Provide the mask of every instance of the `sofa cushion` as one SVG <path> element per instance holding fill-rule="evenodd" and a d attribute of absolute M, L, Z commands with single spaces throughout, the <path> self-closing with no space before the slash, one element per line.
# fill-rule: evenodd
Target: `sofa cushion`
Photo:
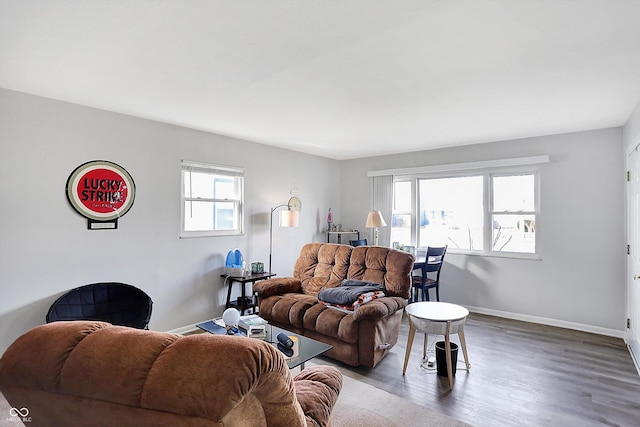
<path fill-rule="evenodd" d="M 323 335 L 332 337 L 348 343 L 356 343 L 358 339 L 358 331 L 359 325 L 352 314 L 330 308 L 321 304 L 317 304 L 305 311 L 304 318 L 304 329 L 316 332 Z"/>
<path fill-rule="evenodd" d="M 355 343 L 358 341 L 359 329 L 359 322 L 365 320 L 377 321 L 392 315 L 398 311 L 402 310 L 407 304 L 407 300 L 399 297 L 386 297 L 375 300 L 363 305 L 352 313 L 349 313 L 326 306 L 322 304 L 317 304 L 307 309 L 303 316 L 303 323 L 304 329 L 312 331 L 350 343 Z"/>
<path fill-rule="evenodd" d="M 259 293 L 263 299 L 272 295 L 288 293 L 300 293 L 302 290 L 300 280 L 296 278 L 276 278 L 272 279 L 267 279 L 256 282 L 253 286 L 253 291 Z"/>
<path fill-rule="evenodd" d="M 334 287 L 339 286 L 343 279 L 347 277 L 352 247 L 347 245 L 320 243 L 311 243 L 303 247 L 294 267 L 294 277 L 300 279 L 303 292 L 306 294 L 315 296 L 325 287 Z"/>
<path fill-rule="evenodd" d="M 303 318 L 306 311 L 311 307 L 319 304 L 317 297 L 299 293 L 287 293 L 279 295 L 273 295 L 260 300 L 260 315 L 271 322 L 275 322 L 283 325 L 290 325 L 294 328 L 302 329 L 303 325 Z"/>
<path fill-rule="evenodd" d="M 379 320 L 391 315 L 396 312 L 403 309 L 408 304 L 407 300 L 399 297 L 386 297 L 377 299 L 361 306 L 353 313 L 354 320 L 358 321 L 366 319 L 373 320 Z"/>
<path fill-rule="evenodd" d="M 331 410 L 334 404 L 337 400 L 342 387 L 343 377 L 337 370 L 331 369 L 327 366 L 317 366 L 312 369 L 307 369 L 303 370 L 294 377 L 296 396 L 305 414 L 307 422 L 307 426 L 315 426 L 328 425 L 331 418 Z"/>
<path fill-rule="evenodd" d="M 403 252 L 387 248 L 376 246 L 361 246 L 353 248 L 346 278 L 366 281 L 383 284 L 386 290 L 386 294 L 390 296 L 395 296 L 406 298 L 410 298 L 410 283 L 407 279 L 408 272 L 412 271 L 414 259 Z"/>

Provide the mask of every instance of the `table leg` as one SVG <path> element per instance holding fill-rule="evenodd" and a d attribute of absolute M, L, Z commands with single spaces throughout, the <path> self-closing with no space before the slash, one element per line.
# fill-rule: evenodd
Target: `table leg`
<path fill-rule="evenodd" d="M 426 357 L 428 344 L 428 334 L 424 332 L 423 352 L 423 359 L 427 358 Z"/>
<path fill-rule="evenodd" d="M 241 298 L 240 309 L 241 315 L 244 315 L 245 314 L 246 306 L 245 307 L 246 301 L 246 283 L 242 283 L 241 281 Z"/>
<path fill-rule="evenodd" d="M 410 316 L 409 319 L 410 329 L 409 331 L 407 344 L 406 348 L 404 365 L 403 370 L 403 375 L 405 374 L 407 366 L 411 351 L 412 345 L 415 335 L 416 330 L 412 322 L 411 321 Z"/>
<path fill-rule="evenodd" d="M 253 284 L 252 286 L 252 303 L 255 304 L 256 304 L 253 308 L 253 314 L 257 314 L 259 311 L 259 301 L 257 293 L 253 290 Z"/>
<path fill-rule="evenodd" d="M 231 295 L 233 282 L 234 281 L 229 278 L 226 278 L 225 281 L 227 283 L 228 289 L 226 303 L 225 308 L 229 308 L 230 307 Z"/>
<path fill-rule="evenodd" d="M 451 353 L 450 332 L 451 322 L 447 320 L 447 324 L 445 338 L 445 348 L 446 356 L 447 368 L 449 383 L 451 390 L 453 387 L 453 383 L 452 362 Z"/>
<path fill-rule="evenodd" d="M 464 357 L 467 370 L 470 369 L 470 365 L 466 346 L 466 342 L 464 332 L 463 326 L 462 325 L 458 332 L 459 338 L 460 336 L 460 341 Z"/>

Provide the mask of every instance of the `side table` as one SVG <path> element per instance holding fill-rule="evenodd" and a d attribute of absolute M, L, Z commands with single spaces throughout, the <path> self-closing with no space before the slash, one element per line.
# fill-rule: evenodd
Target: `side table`
<path fill-rule="evenodd" d="M 266 272 L 264 273 L 256 273 L 249 276 L 230 276 L 226 274 L 220 276 L 225 279 L 225 282 L 229 281 L 225 308 L 233 307 L 239 310 L 241 315 L 244 315 L 247 310 L 252 309 L 255 314 L 258 305 L 256 300 L 254 299 L 253 290 L 251 292 L 251 301 L 247 302 L 246 289 L 246 284 L 249 283 L 252 285 L 256 282 L 262 280 L 267 279 L 276 275 L 275 273 Z M 239 302 L 235 303 L 231 301 L 231 296 L 232 288 L 234 283 L 239 283 L 241 286 L 241 296 Z"/>
<path fill-rule="evenodd" d="M 405 374 L 412 346 L 416 331 L 424 332 L 423 357 L 425 356 L 428 334 L 437 334 L 444 335 L 445 339 L 445 348 L 449 385 L 452 390 L 453 386 L 452 361 L 451 357 L 450 334 L 459 334 L 460 341 L 467 369 L 471 369 L 470 368 L 464 332 L 464 325 L 469 312 L 465 307 L 455 304 L 440 302 L 417 302 L 408 305 L 405 309 L 409 319 L 410 328 L 408 337 L 403 370 L 403 375 Z"/>
<path fill-rule="evenodd" d="M 360 233 L 357 229 L 353 231 L 328 231 L 326 232 L 327 238 L 327 243 L 331 242 L 330 241 L 330 237 L 335 235 L 336 237 L 337 235 L 337 243 L 341 245 L 341 236 L 345 234 L 357 235 L 356 241 L 360 239 Z"/>

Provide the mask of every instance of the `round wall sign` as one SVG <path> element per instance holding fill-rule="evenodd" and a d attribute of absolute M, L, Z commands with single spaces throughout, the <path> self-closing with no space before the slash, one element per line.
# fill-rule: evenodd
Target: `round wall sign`
<path fill-rule="evenodd" d="M 107 161 L 91 161 L 77 167 L 68 178 L 66 188 L 67 197 L 70 203 L 78 213 L 92 221 L 111 222 L 126 214 L 133 204 L 135 196 L 135 185 L 133 179 L 125 169 L 114 163 Z"/>

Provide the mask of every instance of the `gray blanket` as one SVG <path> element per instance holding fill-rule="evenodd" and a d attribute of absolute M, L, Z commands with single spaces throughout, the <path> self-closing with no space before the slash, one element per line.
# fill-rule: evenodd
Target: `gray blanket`
<path fill-rule="evenodd" d="M 325 288 L 318 293 L 318 300 L 328 303 L 349 306 L 356 302 L 361 294 L 377 291 L 384 291 L 385 289 L 383 285 L 371 282 L 347 279 L 345 279 L 340 286 L 332 288 Z"/>

